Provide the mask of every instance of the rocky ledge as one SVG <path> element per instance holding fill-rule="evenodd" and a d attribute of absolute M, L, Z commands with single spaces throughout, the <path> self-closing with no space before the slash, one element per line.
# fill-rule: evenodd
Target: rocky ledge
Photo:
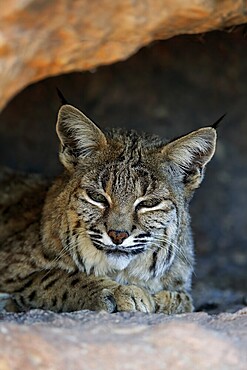
<path fill-rule="evenodd" d="M 71 370 L 78 369 L 96 370 L 112 369 L 129 369 L 133 370 L 146 369 L 181 369 L 185 370 L 198 369 L 237 370 L 246 369 L 247 327 L 247 309 L 245 308 L 234 313 L 223 313 L 216 315 L 209 315 L 203 312 L 170 316 L 161 314 L 123 313 L 109 314 L 102 312 L 81 311 L 72 313 L 56 314 L 48 311 L 36 310 L 19 314 L 2 314 L 0 326 L 0 370 L 25 369 Z"/>

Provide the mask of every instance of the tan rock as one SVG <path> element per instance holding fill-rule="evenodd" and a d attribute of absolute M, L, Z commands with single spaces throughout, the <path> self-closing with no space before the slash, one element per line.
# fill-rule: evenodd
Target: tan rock
<path fill-rule="evenodd" d="M 180 370 L 194 369 L 207 370 L 215 369 L 220 370 L 236 369 L 241 370 L 246 368 L 246 350 L 247 340 L 246 336 L 247 310 L 245 309 L 234 314 L 221 314 L 217 316 L 210 316 L 204 313 L 197 313 L 172 316 L 119 313 L 111 315 L 104 313 L 95 313 L 84 311 L 68 314 L 57 314 L 36 310 L 25 314 L 13 315 L 9 314 L 4 318 L 12 322 L 1 322 L 0 327 L 0 370 L 26 369 L 77 370 L 83 369 L 92 370 L 121 370 L 125 369 L 134 370 L 150 369 L 155 370 L 167 369 Z M 23 325 L 14 323 L 14 321 L 23 321 L 27 323 Z"/>
<path fill-rule="evenodd" d="M 180 34 L 189 33 L 198 33 L 247 22 L 247 5 L 245 0 L 150 0 L 142 1 L 120 0 L 103 0 L 99 1 L 85 0 L 72 1 L 66 0 L 9 0 L 1 2 L 0 25 L 0 108 L 21 89 L 31 83 L 49 76 L 74 71 L 92 69 L 100 65 L 112 63 L 126 58 L 153 40 L 164 39 Z"/>

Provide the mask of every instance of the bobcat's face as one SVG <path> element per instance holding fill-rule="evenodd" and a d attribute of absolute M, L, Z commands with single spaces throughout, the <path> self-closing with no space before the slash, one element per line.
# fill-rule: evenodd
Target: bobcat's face
<path fill-rule="evenodd" d="M 175 237 L 177 230 L 178 217 L 176 205 L 166 184 L 158 180 L 151 171 L 140 164 L 136 167 L 132 162 L 119 164 L 115 162 L 114 164 L 106 164 L 102 170 L 86 174 L 81 180 L 76 199 L 78 214 L 82 216 L 86 226 L 87 233 L 94 247 L 106 254 L 109 259 L 124 257 L 126 261 L 131 259 L 137 255 L 158 246 L 162 244 L 164 249 L 167 244 L 172 242 Z"/>
<path fill-rule="evenodd" d="M 66 105 L 60 109 L 57 125 L 57 132 L 61 142 L 60 160 L 65 166 L 69 180 L 68 188 L 63 191 L 68 194 L 69 204 L 65 205 L 64 214 L 69 210 L 73 210 L 71 218 L 66 214 L 64 223 L 67 224 L 65 232 L 61 237 L 65 250 L 70 250 L 73 258 L 77 265 L 85 266 L 85 260 L 90 260 L 89 266 L 97 266 L 99 275 L 101 271 L 99 266 L 103 260 L 107 260 L 112 268 L 123 269 L 135 258 L 135 260 L 144 254 L 152 256 L 151 270 L 159 258 L 160 274 L 164 266 L 170 266 L 179 248 L 178 237 L 186 227 L 184 223 L 188 214 L 187 205 L 194 191 L 199 185 L 203 178 L 205 166 L 214 154 L 216 135 L 215 129 L 211 127 L 203 128 L 168 143 L 163 142 L 155 137 L 117 131 L 104 134 L 97 126 L 74 107 Z"/>

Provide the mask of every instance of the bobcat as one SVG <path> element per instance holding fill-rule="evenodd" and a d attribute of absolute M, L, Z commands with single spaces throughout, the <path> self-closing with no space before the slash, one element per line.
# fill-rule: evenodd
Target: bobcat
<path fill-rule="evenodd" d="M 57 122 L 57 133 L 61 144 L 60 159 L 66 170 L 49 189 L 47 184 L 38 177 L 17 175 L 5 170 L 0 179 L 1 200 L 0 205 L 1 224 L 0 229 L 0 281 L 1 301 L 6 310 L 22 311 L 34 308 L 46 309 L 58 312 L 86 309 L 111 312 L 124 311 L 160 312 L 168 314 L 188 312 L 194 310 L 190 293 L 194 259 L 188 207 L 194 191 L 202 181 L 206 165 L 214 154 L 216 142 L 216 130 L 214 126 L 200 129 L 166 143 L 155 136 L 115 130 L 103 133 L 97 126 L 75 107 L 65 103 L 60 109 Z"/>

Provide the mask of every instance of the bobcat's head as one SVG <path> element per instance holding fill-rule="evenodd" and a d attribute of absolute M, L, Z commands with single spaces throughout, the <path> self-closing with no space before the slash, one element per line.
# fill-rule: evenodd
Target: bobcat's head
<path fill-rule="evenodd" d="M 141 254 L 163 249 L 167 266 L 171 263 L 178 247 L 178 237 L 182 233 L 186 233 L 186 227 L 189 222 L 188 205 L 194 191 L 201 183 L 206 165 L 214 155 L 216 139 L 216 130 L 211 127 L 202 128 L 189 134 L 166 143 L 156 137 L 148 135 L 139 135 L 135 132 L 124 132 L 120 130 L 104 133 L 91 121 L 77 109 L 69 105 L 63 105 L 59 112 L 57 124 L 57 131 L 61 144 L 60 159 L 67 170 L 68 176 L 68 187 L 70 194 L 68 207 L 74 211 L 74 222 L 73 231 L 70 227 L 68 233 L 75 236 L 83 231 L 80 223 L 83 223 L 84 237 L 90 239 L 92 247 L 106 256 L 108 261 L 117 269 L 124 269 L 133 258 L 137 258 Z"/>

